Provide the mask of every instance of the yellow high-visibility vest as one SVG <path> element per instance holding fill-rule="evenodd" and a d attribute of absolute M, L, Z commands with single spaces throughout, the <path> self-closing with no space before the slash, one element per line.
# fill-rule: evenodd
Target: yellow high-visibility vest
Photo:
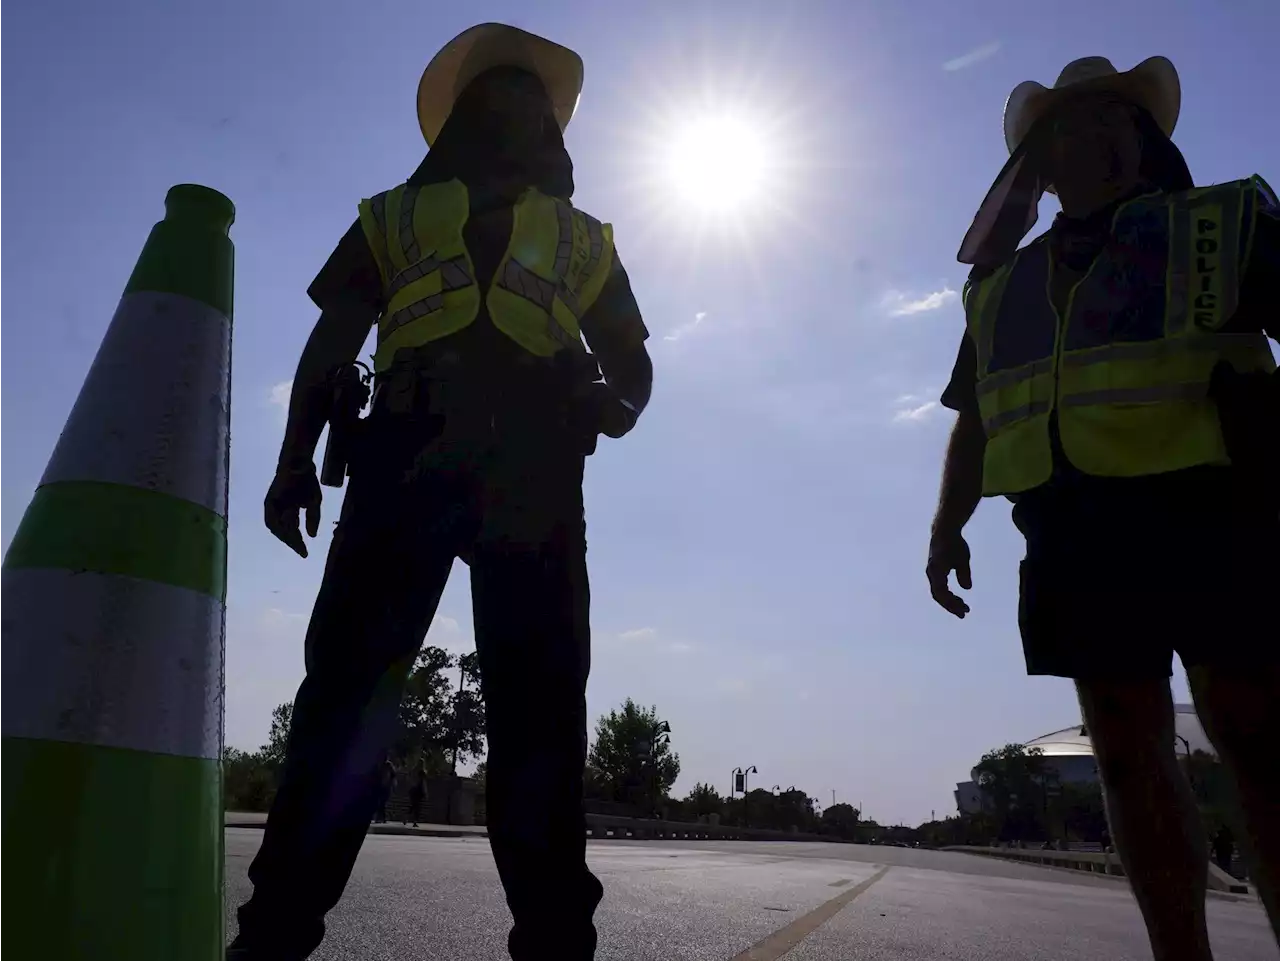
<path fill-rule="evenodd" d="M 983 495 L 1015 494 L 1047 482 L 1052 472 L 1050 413 L 1056 412 L 1062 448 L 1071 464 L 1088 475 L 1125 477 L 1155 474 L 1201 465 L 1229 463 L 1215 406 L 1207 394 L 1212 369 L 1223 358 L 1241 371 L 1273 371 L 1276 365 L 1264 333 L 1226 334 L 1220 329 L 1236 311 L 1243 268 L 1248 264 L 1258 208 L 1276 206 L 1275 193 L 1257 177 L 1171 195 L 1153 193 L 1128 202 L 1115 211 L 1110 240 L 1069 295 L 1061 317 L 1050 296 L 1053 262 L 1045 236 L 1024 247 L 1006 266 L 965 286 L 966 321 L 978 355 L 977 399 L 987 437 Z"/>
<path fill-rule="evenodd" d="M 417 348 L 465 328 L 478 316 L 482 296 L 462 234 L 469 215 L 469 194 L 463 182 L 455 180 L 427 185 L 402 185 L 360 202 L 360 222 L 382 277 L 388 304 L 379 321 L 374 370 L 386 371 L 398 350 Z M 566 203 L 529 187 L 514 205 L 511 239 L 483 301 L 495 326 L 530 353 L 547 358 L 562 349 L 582 349 L 579 320 L 601 293 L 613 260 L 613 229 Z"/>

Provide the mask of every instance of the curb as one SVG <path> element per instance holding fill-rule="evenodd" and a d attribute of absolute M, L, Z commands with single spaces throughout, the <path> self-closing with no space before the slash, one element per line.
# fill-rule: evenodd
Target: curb
<path fill-rule="evenodd" d="M 397 825 L 371 824 L 367 833 L 400 836 L 411 836 L 457 838 L 487 838 L 487 831 L 482 828 L 469 830 L 452 830 L 445 826 L 435 827 L 416 827 Z M 243 820 L 228 818 L 225 822 L 225 828 L 260 830 L 266 829 L 265 819 L 247 819 Z"/>
<path fill-rule="evenodd" d="M 1090 874 L 1096 874 L 1110 878 L 1126 879 L 1117 855 L 1110 853 L 1045 851 L 1038 849 L 1014 849 L 967 846 L 948 846 L 943 849 L 959 853 L 990 857 L 1001 860 Z M 1208 867 L 1208 893 L 1221 895 L 1250 896 L 1254 894 L 1249 886 L 1223 871 L 1211 861 Z"/>

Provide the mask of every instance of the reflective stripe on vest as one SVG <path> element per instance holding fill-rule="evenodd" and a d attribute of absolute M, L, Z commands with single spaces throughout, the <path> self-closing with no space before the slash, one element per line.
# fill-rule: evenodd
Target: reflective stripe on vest
<path fill-rule="evenodd" d="M 562 348 L 581 349 L 580 323 L 583 312 L 597 299 L 612 261 L 612 229 L 557 199 L 529 189 L 514 208 L 513 236 L 485 302 L 495 325 L 536 356 L 550 356 Z M 527 308 L 530 304 L 537 308 L 536 314 Z"/>
<path fill-rule="evenodd" d="M 1052 261 L 1044 238 L 1021 250 L 1011 264 L 968 286 L 965 297 L 967 319 L 979 358 L 978 402 L 988 441 L 983 483 L 985 494 L 1014 493 L 1047 481 L 1052 471 L 1047 415 L 1056 407 L 1063 448 L 1072 463 L 1086 473 L 1108 476 L 1133 476 L 1228 461 L 1207 386 L 1214 366 L 1224 358 L 1239 370 L 1274 370 L 1274 362 L 1264 334 L 1219 334 L 1237 308 L 1241 271 L 1250 247 L 1261 183 L 1252 179 L 1173 195 L 1137 198 L 1116 211 L 1111 240 L 1067 297 L 1066 322 L 1062 324 L 1048 295 Z"/>
<path fill-rule="evenodd" d="M 382 277 L 387 303 L 379 327 L 375 369 L 386 370 L 399 349 L 418 347 L 467 327 L 479 313 L 481 295 L 462 235 L 470 211 L 467 187 L 456 181 L 418 186 L 403 185 L 360 204 L 361 223 Z M 530 188 L 514 206 L 511 239 L 484 301 L 493 324 L 534 355 L 548 356 L 564 348 L 581 349 L 579 319 L 600 294 L 612 263 L 612 229 L 565 203 Z"/>

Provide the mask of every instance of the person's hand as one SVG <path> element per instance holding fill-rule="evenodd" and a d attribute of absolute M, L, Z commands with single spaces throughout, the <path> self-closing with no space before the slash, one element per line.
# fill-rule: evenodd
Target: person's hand
<path fill-rule="evenodd" d="M 309 461 L 300 465 L 279 467 L 264 501 L 264 521 L 268 529 L 281 541 L 303 558 L 308 557 L 308 550 L 300 529 L 300 512 L 305 510 L 307 535 L 313 539 L 318 533 L 321 512 L 322 494 L 313 462 Z"/>
<path fill-rule="evenodd" d="M 597 432 L 614 439 L 620 438 L 630 431 L 635 424 L 637 419 L 635 412 L 625 405 L 613 390 L 606 383 L 594 383 L 590 396 L 593 427 Z"/>
<path fill-rule="evenodd" d="M 949 576 L 954 570 L 959 588 L 970 590 L 972 586 L 970 566 L 970 549 L 959 530 L 953 531 L 935 531 L 930 541 L 929 554 L 926 570 L 932 597 L 941 607 L 958 618 L 963 618 L 970 610 L 969 606 L 950 589 Z"/>

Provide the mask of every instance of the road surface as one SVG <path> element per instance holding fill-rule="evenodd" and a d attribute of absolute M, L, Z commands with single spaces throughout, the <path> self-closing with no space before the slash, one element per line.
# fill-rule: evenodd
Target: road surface
<path fill-rule="evenodd" d="M 1141 918 L 1123 880 L 946 852 L 836 844 L 737 842 L 589 842 L 589 858 L 607 891 L 597 917 L 600 938 L 599 961 L 849 961 L 967 961 L 1150 961 Z M 329 916 L 329 934 L 314 961 L 502 961 L 509 919 L 485 839 L 436 837 L 369 836 L 342 904 Z M 1218 961 L 1280 961 L 1263 912 L 1254 898 L 1220 895 L 1209 898 L 1210 927 Z M 259 829 L 227 829 L 228 938 L 234 933 L 234 908 L 250 891 L 245 872 L 263 834 Z"/>

